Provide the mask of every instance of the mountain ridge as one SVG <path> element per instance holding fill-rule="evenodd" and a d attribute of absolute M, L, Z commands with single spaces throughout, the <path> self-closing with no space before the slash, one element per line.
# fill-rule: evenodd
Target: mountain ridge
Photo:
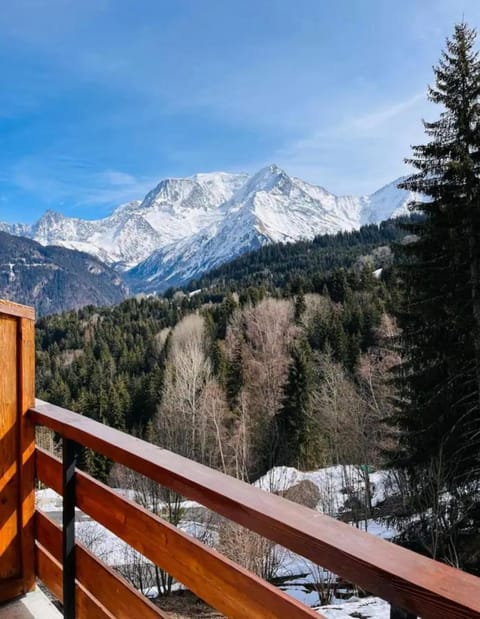
<path fill-rule="evenodd" d="M 119 206 L 107 217 L 95 220 L 72 219 L 49 209 L 33 226 L 0 224 L 0 230 L 29 237 L 45 245 L 56 245 L 87 252 L 123 273 L 134 291 L 159 292 L 172 285 L 181 285 L 209 270 L 248 251 L 270 243 L 313 239 L 317 235 L 357 229 L 364 223 L 376 223 L 407 212 L 407 204 L 417 196 L 397 187 L 398 180 L 388 184 L 371 194 L 362 196 L 338 196 L 321 187 L 290 176 L 274 163 L 252 175 L 221 172 L 200 173 L 184 178 L 169 178 L 161 180 L 144 198 Z"/>
<path fill-rule="evenodd" d="M 43 246 L 37 242 L 27 238 L 13 235 L 0 231 L 0 291 L 3 298 L 34 306 L 39 315 L 48 314 L 81 307 L 87 305 L 109 305 L 117 303 L 126 298 L 129 291 L 118 273 L 91 255 L 57 246 Z"/>

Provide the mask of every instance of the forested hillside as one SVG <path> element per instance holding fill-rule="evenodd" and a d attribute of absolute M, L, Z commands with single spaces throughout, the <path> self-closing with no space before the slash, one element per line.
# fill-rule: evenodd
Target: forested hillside
<path fill-rule="evenodd" d="M 83 306 L 87 304 L 108 305 L 120 302 L 128 295 L 128 289 L 120 276 L 111 268 L 96 258 L 85 253 L 55 246 L 45 247 L 30 239 L 8 234 L 0 230 L 0 297 L 35 307 L 38 314 L 43 315 Z"/>
<path fill-rule="evenodd" d="M 40 320 L 37 326 L 37 393 L 44 398 L 133 433 L 151 438 L 164 446 L 246 479 L 254 479 L 275 464 L 290 464 L 303 468 L 346 461 L 378 463 L 382 444 L 371 435 L 384 434 L 382 420 L 386 413 L 388 388 L 381 381 L 381 376 L 395 358 L 383 348 L 385 338 L 394 335 L 394 325 L 387 311 L 391 297 L 384 283 L 365 270 L 358 273 L 338 271 L 325 285 L 323 294 L 266 295 L 262 289 L 251 288 L 219 298 L 215 303 L 198 295 L 190 298 L 129 300 L 115 307 L 99 309 L 92 307 Z M 104 478 L 108 475 L 108 463 L 89 453 L 83 455 L 85 468 Z M 358 436 L 352 437 L 352 424 L 356 424 Z"/>
<path fill-rule="evenodd" d="M 309 241 L 302 241 L 294 243 L 279 243 L 263 247 L 253 252 L 248 253 L 211 271 L 200 279 L 191 281 L 187 290 L 221 287 L 234 289 L 247 287 L 251 285 L 296 290 L 300 287 L 305 291 L 322 291 L 326 276 L 332 272 L 342 268 L 349 269 L 356 266 L 358 271 L 368 264 L 372 270 L 391 264 L 393 259 L 392 244 L 399 242 L 406 235 L 400 225 L 411 218 L 403 217 L 376 224 L 364 225 L 357 231 L 320 235 Z"/>

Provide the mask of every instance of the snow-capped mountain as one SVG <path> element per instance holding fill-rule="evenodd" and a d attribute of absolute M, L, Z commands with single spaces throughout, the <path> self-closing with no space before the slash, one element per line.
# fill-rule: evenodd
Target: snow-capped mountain
<path fill-rule="evenodd" d="M 136 201 L 117 207 L 109 217 L 91 221 L 66 217 L 48 210 L 34 226 L 0 224 L 0 229 L 18 235 L 28 236 L 44 245 L 58 245 L 87 252 L 125 272 L 133 287 L 139 290 L 161 290 L 173 285 L 179 285 L 200 274 L 243 253 L 272 242 L 286 242 L 312 238 L 319 234 L 355 229 L 366 223 L 374 223 L 406 212 L 407 204 L 416 196 L 398 188 L 396 181 L 370 195 L 360 196 L 337 196 L 320 187 L 290 176 L 276 165 L 269 165 L 253 175 L 220 173 L 197 174 L 192 177 L 165 179 L 147 194 L 143 201 Z"/>

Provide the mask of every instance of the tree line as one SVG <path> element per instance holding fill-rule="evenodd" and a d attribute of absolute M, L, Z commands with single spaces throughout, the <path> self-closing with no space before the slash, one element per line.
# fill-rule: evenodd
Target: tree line
<path fill-rule="evenodd" d="M 270 295 L 259 289 L 226 293 L 220 302 L 207 301 L 198 297 L 132 299 L 112 308 L 87 308 L 41 319 L 37 325 L 37 391 L 41 397 L 138 436 L 163 436 L 163 446 L 250 481 L 263 474 L 277 463 L 305 468 L 339 460 L 328 455 L 328 442 L 315 402 L 322 398 L 323 377 L 335 372 L 349 382 L 359 399 L 366 398 L 366 387 L 360 375 L 366 358 L 382 339 L 383 322 L 390 320 L 386 312 L 391 299 L 385 283 L 367 273 L 348 273 L 341 271 L 332 278 L 323 295 L 308 293 Z M 104 480 L 108 477 L 110 463 L 98 455 L 86 451 L 82 463 L 88 471 Z"/>

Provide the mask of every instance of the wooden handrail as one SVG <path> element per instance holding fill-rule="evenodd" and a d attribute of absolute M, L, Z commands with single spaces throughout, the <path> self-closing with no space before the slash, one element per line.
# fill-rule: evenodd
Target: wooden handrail
<path fill-rule="evenodd" d="M 45 426 L 128 467 L 181 494 L 327 568 L 346 579 L 402 608 L 426 619 L 437 619 L 441 617 L 452 619 L 480 619 L 480 580 L 475 577 L 392 544 L 307 508 L 263 491 L 163 449 L 65 409 L 37 400 L 35 407 L 29 411 L 34 422 Z"/>
<path fill-rule="evenodd" d="M 32 307 L 23 305 L 9 301 L 0 299 L 0 314 L 4 314 L 15 317 L 28 319 L 34 321 L 35 319 L 35 309 Z"/>
<path fill-rule="evenodd" d="M 130 619 L 135 616 L 144 619 L 166 619 L 166 615 L 158 608 L 124 579 L 98 559 L 85 547 L 80 543 L 76 543 L 76 579 L 79 585 L 89 592 L 101 605 L 114 615 L 116 619 Z M 45 514 L 37 509 L 35 517 L 36 540 L 59 564 L 62 559 L 62 529 Z"/>
<path fill-rule="evenodd" d="M 46 548 L 36 541 L 34 551 L 34 556 L 37 574 L 40 579 L 60 602 L 63 602 L 62 571 L 62 565 Z M 115 615 L 111 613 L 90 594 L 85 587 L 76 582 L 76 616 L 80 619 L 116 619 Z"/>
<path fill-rule="evenodd" d="M 82 472 L 76 471 L 77 505 L 80 509 L 167 572 L 208 603 L 232 619 L 274 619 L 282 616 L 291 619 L 322 618 L 322 616 L 252 573 L 244 569 L 228 559 L 137 504 L 117 494 L 108 487 Z M 39 448 L 36 457 L 38 479 L 61 494 L 62 490 L 60 461 Z"/>

